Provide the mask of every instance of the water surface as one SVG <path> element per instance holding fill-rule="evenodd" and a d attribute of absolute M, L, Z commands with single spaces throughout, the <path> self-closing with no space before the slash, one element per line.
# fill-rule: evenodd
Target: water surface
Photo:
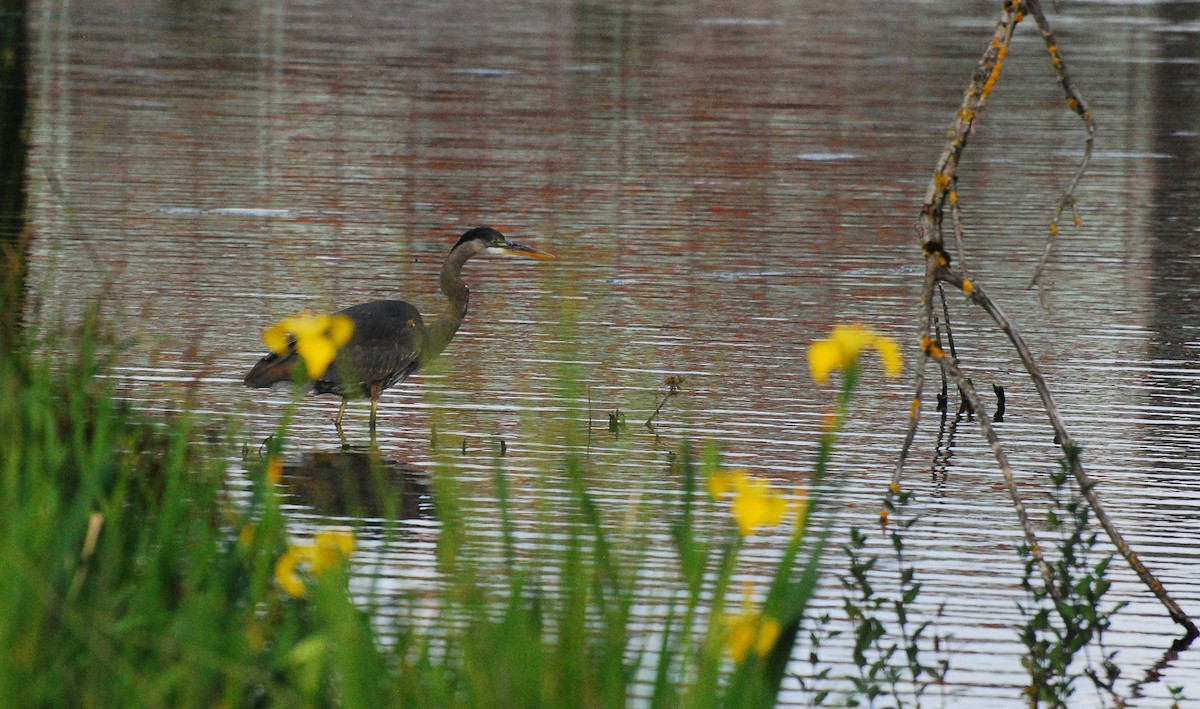
<path fill-rule="evenodd" d="M 913 346 L 922 265 L 912 226 L 942 140 L 997 13 L 997 2 L 532 2 L 432 3 L 45 1 L 37 9 L 37 107 L 32 187 L 37 238 L 31 279 L 44 324 L 74 318 L 96 300 L 134 344 L 117 369 L 130 396 L 147 409 L 176 410 L 187 395 L 201 410 L 239 418 L 250 450 L 277 427 L 288 396 L 242 389 L 240 378 L 261 352 L 259 332 L 284 314 L 397 296 L 437 312 L 437 275 L 443 253 L 466 228 L 485 223 L 558 256 L 554 262 L 473 261 L 467 268 L 472 311 L 439 366 L 383 396 L 378 445 L 405 506 L 401 541 L 370 536 L 377 510 L 338 506 L 325 481 L 352 474 L 336 456 L 335 399 L 307 399 L 294 432 L 287 475 L 297 533 L 328 522 L 364 524 L 362 562 L 395 594 L 436 586 L 436 520 L 427 488 L 437 458 L 453 460 L 484 505 L 499 450 L 526 525 L 561 499 L 562 433 L 573 425 L 588 433 L 589 475 L 606 510 L 643 509 L 646 494 L 677 489 L 666 462 L 682 441 L 717 441 L 727 460 L 789 488 L 806 480 L 831 391 L 808 380 L 804 348 L 836 323 L 857 320 Z M 1115 521 L 1183 607 L 1200 615 L 1200 504 L 1198 399 L 1200 196 L 1200 9 L 1192 2 L 1069 2 L 1054 17 L 1066 57 L 1100 124 L 1096 157 L 1079 193 L 1083 227 L 1065 230 L 1042 293 L 1026 289 L 1053 206 L 1082 147 L 1083 131 L 1063 104 L 1036 30 L 1023 25 L 962 166 L 960 187 L 968 229 L 968 266 L 1029 337 Z M 907 539 L 925 589 L 917 609 L 951 639 L 950 697 L 984 706 L 1019 706 L 1019 530 L 988 449 L 972 424 L 958 427 L 949 462 L 930 474 L 937 420 L 926 418 L 906 481 L 923 518 Z M 872 529 L 902 434 L 912 384 L 870 370 L 834 464 L 840 525 Z M 1019 364 L 988 324 L 952 296 L 959 348 L 975 381 L 1005 386 L 1009 411 L 1000 429 L 1029 499 L 1040 499 L 1058 452 Z M 1115 563 L 1113 599 L 1130 601 L 1108 637 L 1136 706 L 1162 706 L 1170 684 L 1200 697 L 1200 656 L 1189 650 L 1160 665 L 1178 631 L 1129 570 Z M 821 607 L 837 615 L 842 558 L 834 553 Z M 652 554 L 671 558 L 662 522 L 638 528 Z M 347 414 L 351 443 L 366 445 L 366 405 Z M 761 576 L 781 540 L 768 534 L 754 542 Z M 646 429 L 671 375 L 685 383 Z M 564 366 L 583 377 L 579 397 L 560 387 Z M 608 433 L 608 414 L 621 410 L 630 425 L 619 438 Z M 830 646 L 830 661 L 847 672 L 844 640 Z M 471 523 L 494 533 L 486 514 Z"/>

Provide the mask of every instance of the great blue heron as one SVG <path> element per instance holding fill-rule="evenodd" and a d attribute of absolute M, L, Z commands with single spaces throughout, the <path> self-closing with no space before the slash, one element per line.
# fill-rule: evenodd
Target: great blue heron
<path fill-rule="evenodd" d="M 448 254 L 441 270 L 440 288 L 449 300 L 444 312 L 427 327 L 418 310 L 411 304 L 398 300 L 374 301 L 349 307 L 338 312 L 354 322 L 353 333 L 324 374 L 308 384 L 309 390 L 318 394 L 336 394 L 343 398 L 334 424 L 339 432 L 348 399 L 367 398 L 371 400 L 370 430 L 375 431 L 379 395 L 382 391 L 401 382 L 443 352 L 465 318 L 468 306 L 469 290 L 461 278 L 461 269 L 470 258 L 483 254 L 501 254 L 543 259 L 553 258 L 550 254 L 508 241 L 504 235 L 491 227 L 478 227 L 465 232 Z M 285 353 L 265 355 L 246 375 L 244 385 L 254 388 L 268 388 L 292 382 L 298 355 L 293 341 Z"/>

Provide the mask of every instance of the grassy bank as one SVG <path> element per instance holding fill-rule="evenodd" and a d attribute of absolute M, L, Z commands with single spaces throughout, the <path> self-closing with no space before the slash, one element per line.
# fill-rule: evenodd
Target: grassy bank
<path fill-rule="evenodd" d="M 773 703 L 816 580 L 828 531 L 808 528 L 818 496 L 775 489 L 762 479 L 721 467 L 715 449 L 697 457 L 685 446 L 664 484 L 679 486 L 671 504 L 653 513 L 670 515 L 678 558 L 666 621 L 651 637 L 634 631 L 633 612 L 643 562 L 635 551 L 620 549 L 587 485 L 583 451 L 569 447 L 559 464 L 572 493 L 558 511 L 559 534 L 530 554 L 517 551 L 503 467 L 496 466 L 494 508 L 501 517 L 507 574 L 502 584 L 482 583 L 463 527 L 470 514 L 451 467 L 437 470 L 433 479 L 438 518 L 439 609 L 434 620 L 412 624 L 410 612 L 390 613 L 386 622 L 371 611 L 380 599 L 353 597 L 346 584 L 354 563 L 354 529 L 333 529 L 302 541 L 290 535 L 276 485 L 287 440 L 287 418 L 264 451 L 247 462 L 251 493 L 232 495 L 225 490 L 233 448 L 224 424 L 183 413 L 154 419 L 122 402 L 106 369 L 113 346 L 90 328 L 51 349 L 74 353 L 65 361 L 29 354 L 45 347 L 20 347 L 4 353 L 0 376 L 0 560 L 10 576 L 0 595 L 0 704 L 7 706 L 239 706 L 262 705 L 419 706 L 623 706 L 635 693 L 656 706 L 768 706 Z M 730 591 L 744 537 L 776 524 L 792 528 L 773 582 L 759 601 L 740 604 Z M 852 358 L 841 399 L 831 414 L 816 466 L 818 484 L 854 385 Z M 718 528 L 698 523 L 697 509 L 714 505 L 728 511 Z"/>
<path fill-rule="evenodd" d="M 0 357 L 0 563 L 8 573 L 0 598 L 0 706 L 222 706 L 621 707 L 772 707 L 785 682 L 802 702 L 874 706 L 937 704 L 952 657 L 925 658 L 934 629 L 907 613 L 921 592 L 915 565 L 904 556 L 903 531 L 918 521 L 902 513 L 888 531 L 900 576 L 894 598 L 873 590 L 879 569 L 857 529 L 842 550 L 851 565 L 841 582 L 853 645 L 854 673 L 834 677 L 820 655 L 830 635 L 808 609 L 831 546 L 831 515 L 813 515 L 837 481 L 823 479 L 836 438 L 850 407 L 860 349 L 875 346 L 887 357 L 891 344 L 862 331 L 842 330 L 812 348 L 814 378 L 841 377 L 806 487 L 783 491 L 745 471 L 725 468 L 715 447 L 681 448 L 643 507 L 614 520 L 590 490 L 584 431 L 567 430 L 553 476 L 568 489 L 548 510 L 544 535 L 519 527 L 530 511 L 514 509 L 502 459 L 495 463 L 490 495 L 481 500 L 448 461 L 438 463 L 429 480 L 437 518 L 435 590 L 409 596 L 386 590 L 359 559 L 355 528 L 340 527 L 298 534 L 280 501 L 290 413 L 264 446 L 232 471 L 240 449 L 230 423 L 183 413 L 151 416 L 128 405 L 107 373 L 117 345 L 90 326 L 68 340 L 13 348 Z M 1114 698 L 1115 666 L 1101 639 L 1113 612 L 1103 606 L 1106 560 L 1088 561 L 1095 539 L 1078 504 L 1065 501 L 1061 518 L 1072 528 L 1058 551 L 1070 625 L 1056 626 L 1048 596 L 1027 578 L 1029 625 L 1015 630 L 1028 647 L 1030 704 L 1063 706 L 1084 674 Z M 371 509 L 375 548 L 403 548 L 401 509 L 379 453 L 357 453 L 356 462 L 368 461 L 352 506 Z M 623 529 L 652 517 L 669 521 L 674 561 L 651 560 Z M 748 594 L 735 579 L 749 567 L 762 577 L 764 560 L 742 558 L 749 537 L 770 529 L 780 542 L 762 587 Z M 500 554 L 480 551 L 470 528 L 482 515 L 499 534 Z M 1098 646 L 1106 675 L 1074 660 L 1090 645 Z M 805 646 L 809 668 L 788 667 L 798 641 Z M 574 385 L 568 371 L 560 383 L 568 393 Z M 649 596 L 662 601 L 650 612 L 644 604 Z M 227 488 L 234 477 L 250 485 Z"/>

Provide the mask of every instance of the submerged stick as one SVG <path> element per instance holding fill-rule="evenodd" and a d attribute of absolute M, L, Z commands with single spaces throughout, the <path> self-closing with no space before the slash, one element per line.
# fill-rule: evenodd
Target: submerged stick
<path fill-rule="evenodd" d="M 1120 553 L 1139 577 L 1167 609 L 1173 620 L 1183 626 L 1191 636 L 1200 635 L 1196 625 L 1169 595 L 1164 587 L 1135 554 L 1105 511 L 1095 491 L 1096 482 L 1087 475 L 1080 461 L 1079 448 L 1073 443 L 1040 368 L 1023 337 L 995 302 L 987 296 L 983 288 L 964 279 L 959 275 L 944 268 L 939 275 L 940 281 L 961 287 L 973 303 L 981 307 L 1007 336 L 1037 390 L 1044 409 L 1063 451 L 1064 457 L 1094 515 Z"/>
<path fill-rule="evenodd" d="M 1055 601 L 1060 602 L 1053 569 L 1045 560 L 1032 525 L 1016 485 L 1013 471 L 983 403 L 969 378 L 965 376 L 959 368 L 955 357 L 948 355 L 931 341 L 927 341 L 923 347 L 927 356 L 939 365 L 944 373 L 954 382 L 974 410 L 981 430 L 987 440 L 1003 476 L 1006 489 L 1011 499 L 1031 554 L 1037 565 L 1046 587 Z"/>

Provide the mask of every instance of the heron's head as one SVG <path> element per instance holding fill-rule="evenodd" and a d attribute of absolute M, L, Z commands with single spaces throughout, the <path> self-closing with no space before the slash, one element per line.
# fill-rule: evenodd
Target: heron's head
<path fill-rule="evenodd" d="M 536 249 L 509 241 L 502 233 L 490 227 L 476 227 L 463 234 L 452 250 L 466 249 L 470 255 L 488 254 L 493 255 L 517 256 L 538 259 L 553 259 L 552 255 Z"/>

